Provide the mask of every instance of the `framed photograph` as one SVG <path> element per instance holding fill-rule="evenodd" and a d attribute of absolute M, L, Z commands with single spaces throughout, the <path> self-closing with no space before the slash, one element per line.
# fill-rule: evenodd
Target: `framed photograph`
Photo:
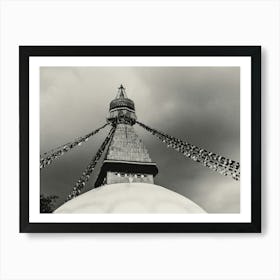
<path fill-rule="evenodd" d="M 20 84 L 20 232 L 238 232 L 261 232 L 261 46 L 19 46 Z"/>

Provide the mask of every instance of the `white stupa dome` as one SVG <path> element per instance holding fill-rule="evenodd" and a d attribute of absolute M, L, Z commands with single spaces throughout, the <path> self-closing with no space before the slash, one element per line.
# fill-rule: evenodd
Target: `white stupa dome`
<path fill-rule="evenodd" d="M 192 214 L 197 213 L 206 213 L 203 209 L 189 199 L 177 193 L 157 185 L 144 183 L 121 183 L 115 184 L 105 185 L 91 190 L 67 202 L 54 211 L 54 213 L 135 213 L 188 213 Z"/>

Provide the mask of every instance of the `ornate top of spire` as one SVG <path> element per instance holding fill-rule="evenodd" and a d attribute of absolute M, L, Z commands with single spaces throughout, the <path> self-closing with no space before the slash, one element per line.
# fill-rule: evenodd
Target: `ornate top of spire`
<path fill-rule="evenodd" d="M 110 115 L 108 119 L 109 120 L 114 122 L 123 123 L 127 123 L 134 124 L 136 119 L 135 111 L 135 107 L 134 103 L 131 99 L 127 98 L 125 87 L 121 84 L 119 88 L 118 87 L 118 92 L 115 98 L 110 103 L 109 109 Z"/>
<path fill-rule="evenodd" d="M 117 98 L 127 98 L 125 89 L 122 84 L 121 84 L 119 88 L 118 89 L 118 93 L 116 97 Z"/>
<path fill-rule="evenodd" d="M 135 110 L 134 103 L 131 99 L 127 98 L 126 92 L 124 86 L 123 87 L 122 83 L 118 89 L 118 92 L 116 97 L 115 99 L 111 101 L 110 106 L 110 110 L 119 108 L 123 108 L 125 107 L 134 111 Z"/>

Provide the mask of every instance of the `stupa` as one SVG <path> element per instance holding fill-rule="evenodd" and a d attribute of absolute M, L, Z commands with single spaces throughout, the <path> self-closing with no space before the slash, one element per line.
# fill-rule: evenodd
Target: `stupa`
<path fill-rule="evenodd" d="M 203 209 L 189 199 L 164 187 L 156 185 L 154 179 L 158 172 L 157 164 L 152 161 L 147 150 L 142 141 L 135 132 L 133 127 L 136 122 L 135 103 L 127 97 L 124 86 L 120 85 L 116 98 L 110 102 L 109 113 L 107 120 L 114 128 L 114 132 L 107 145 L 105 154 L 100 171 L 93 189 L 78 196 L 68 201 L 58 208 L 54 213 L 193 213 L 206 213 Z"/>

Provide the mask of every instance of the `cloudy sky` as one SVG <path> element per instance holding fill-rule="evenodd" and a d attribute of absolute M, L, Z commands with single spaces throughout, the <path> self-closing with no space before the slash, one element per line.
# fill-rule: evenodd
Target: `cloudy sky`
<path fill-rule="evenodd" d="M 40 131 L 41 153 L 86 134 L 104 124 L 108 115 L 109 102 L 114 98 L 121 83 L 126 87 L 127 94 L 135 103 L 138 120 L 152 127 L 189 142 L 197 146 L 238 161 L 240 160 L 240 143 L 239 118 L 240 112 L 239 67 L 41 67 L 40 86 Z M 234 213 L 239 212 L 240 202 L 240 184 L 229 177 L 224 177 L 189 159 L 172 149 L 168 149 L 165 145 L 140 127 L 135 126 L 135 130 L 142 139 L 153 161 L 157 163 L 159 173 L 155 179 L 155 183 L 186 196 L 211 213 Z M 69 193 L 77 180 L 101 144 L 110 129 L 106 128 L 83 145 L 74 149 L 41 171 L 41 193 L 48 195 L 58 195 L 57 206 L 61 204 Z M 96 177 L 96 172 L 87 185 L 86 190 L 90 189 Z"/>

